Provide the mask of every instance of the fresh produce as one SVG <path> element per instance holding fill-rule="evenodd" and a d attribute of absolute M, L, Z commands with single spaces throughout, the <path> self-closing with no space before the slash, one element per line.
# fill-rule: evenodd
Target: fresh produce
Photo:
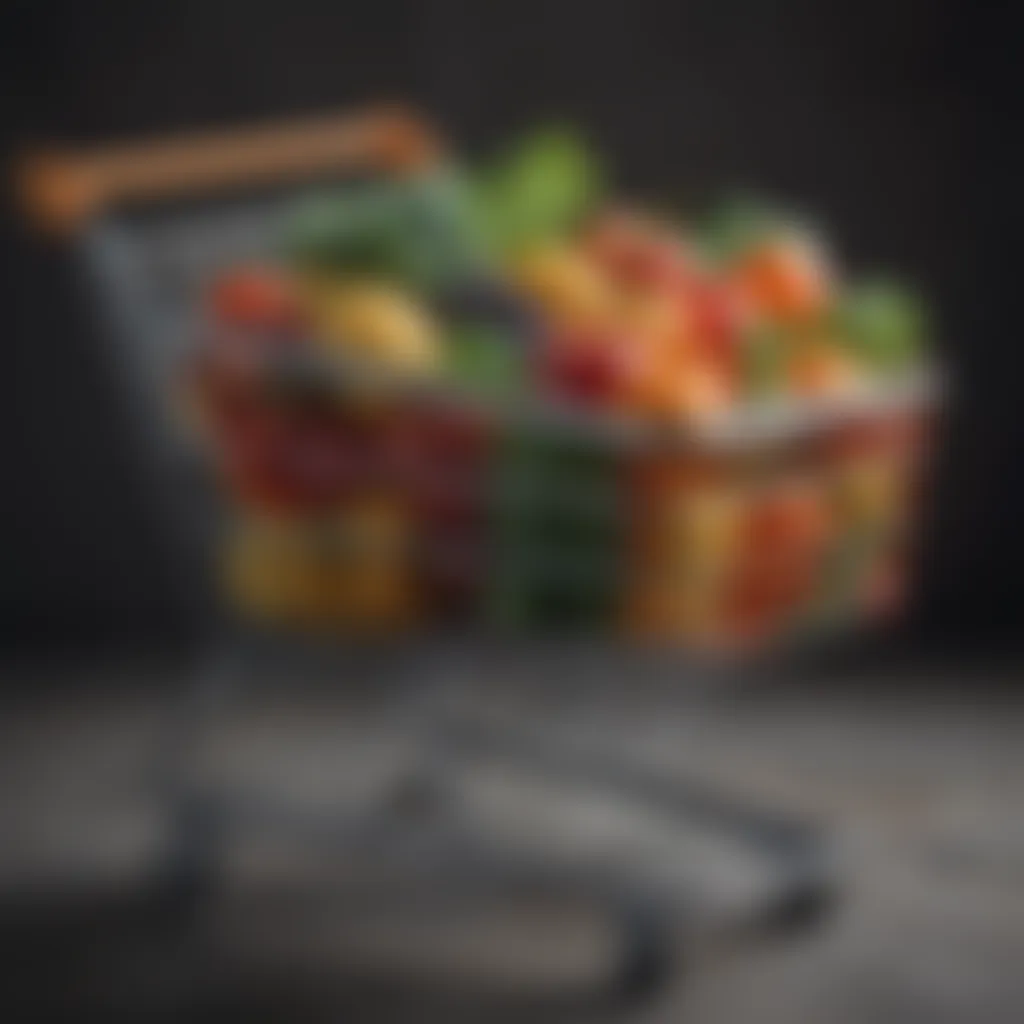
<path fill-rule="evenodd" d="M 266 331 L 274 332 L 283 337 L 293 334 L 300 322 L 300 309 L 297 295 L 288 276 L 270 267 L 251 266 L 233 270 L 225 274 L 216 281 L 208 299 L 214 319 L 221 324 L 257 332 Z"/>
<path fill-rule="evenodd" d="M 584 253 L 564 244 L 544 243 L 523 253 L 514 264 L 513 279 L 526 296 L 537 304 L 548 320 L 558 327 L 596 326 L 609 321 L 614 314 L 614 295 L 599 269 Z"/>
<path fill-rule="evenodd" d="M 918 301 L 891 282 L 875 281 L 853 288 L 840 298 L 835 313 L 838 331 L 858 358 L 880 373 L 901 371 L 920 360 L 927 335 L 926 313 Z"/>
<path fill-rule="evenodd" d="M 788 359 L 786 381 L 788 387 L 796 396 L 815 397 L 854 391 L 863 384 L 863 377 L 855 359 L 839 345 L 825 338 L 816 338 L 804 341 L 795 346 Z"/>
<path fill-rule="evenodd" d="M 493 453 L 491 522 L 495 537 L 488 566 L 489 613 L 503 626 L 566 629 L 598 626 L 611 620 L 621 586 L 625 522 L 619 460 L 615 452 L 591 440 L 563 435 L 536 425 L 500 437 Z"/>
<path fill-rule="evenodd" d="M 736 286 L 756 311 L 766 319 L 784 322 L 811 322 L 825 313 L 834 290 L 827 258 L 818 246 L 809 238 L 790 232 L 763 239 L 735 258 L 729 273 Z"/>
<path fill-rule="evenodd" d="M 926 360 L 927 317 L 917 300 L 890 281 L 847 282 L 819 231 L 750 200 L 726 203 L 710 217 L 683 223 L 607 197 L 605 168 L 571 132 L 551 128 L 524 139 L 479 168 L 444 165 L 387 180 L 353 182 L 302 201 L 275 251 L 262 262 L 227 269 L 206 291 L 203 347 L 190 383 L 228 490 L 252 521 L 228 552 L 234 590 L 265 611 L 304 622 L 410 624 L 425 607 L 454 618 L 481 612 L 507 624 L 576 626 L 620 622 L 638 634 L 744 647 L 819 623 L 853 606 L 891 611 L 904 584 L 900 569 L 920 433 L 916 419 L 874 417 L 806 444 L 759 441 L 731 453 L 675 444 L 716 437 L 717 426 L 746 425 L 745 413 L 819 412 L 913 379 Z M 602 429 L 637 428 L 649 447 L 618 449 L 602 440 Z"/>
<path fill-rule="evenodd" d="M 696 423 L 766 401 L 820 401 L 856 392 L 919 365 L 926 326 L 919 304 L 891 282 L 845 285 L 818 232 L 748 200 L 724 206 L 707 227 L 688 227 L 603 198 L 604 170 L 586 147 L 565 130 L 546 130 L 522 141 L 479 170 L 467 172 L 448 167 L 405 179 L 354 184 L 303 203 L 283 244 L 284 263 L 229 271 L 210 291 L 210 313 L 217 323 L 302 342 L 328 355 L 339 353 L 411 376 L 432 375 L 508 398 L 536 395 L 657 420 Z"/>
<path fill-rule="evenodd" d="M 344 353 L 412 375 L 433 369 L 441 359 L 437 329 L 427 311 L 399 289 L 383 282 L 355 280 L 315 288 L 310 317 L 319 343 Z"/>
<path fill-rule="evenodd" d="M 549 394 L 567 403 L 607 409 L 623 408 L 631 401 L 642 366 L 642 354 L 631 348 L 597 332 L 583 330 L 564 334 L 552 340 L 543 355 L 542 383 Z"/>
<path fill-rule="evenodd" d="M 604 192 L 604 170 L 594 155 L 571 130 L 556 127 L 543 129 L 517 142 L 475 173 L 470 190 L 469 205 L 478 234 L 495 254 L 517 253 L 523 249 L 570 236 L 593 210 Z"/>

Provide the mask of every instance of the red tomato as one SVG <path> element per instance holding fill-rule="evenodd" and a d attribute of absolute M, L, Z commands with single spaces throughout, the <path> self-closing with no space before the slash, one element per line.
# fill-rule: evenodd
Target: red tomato
<path fill-rule="evenodd" d="M 269 330 L 285 334 L 297 327 L 300 320 L 299 304 L 291 283 L 282 273 L 269 268 L 254 266 L 230 271 L 219 278 L 214 285 L 209 296 L 209 306 L 216 320 L 233 327 L 255 330 Z"/>
<path fill-rule="evenodd" d="M 640 365 L 638 353 L 627 339 L 573 336 L 553 339 L 545 354 L 541 374 L 550 391 L 560 398 L 590 406 L 607 407 L 622 404 L 634 392 Z"/>
<path fill-rule="evenodd" d="M 705 278 L 691 284 L 689 294 L 689 306 L 693 332 L 698 350 L 713 361 L 730 369 L 734 368 L 739 350 L 740 342 L 751 315 L 750 306 L 740 291 L 730 283 Z"/>

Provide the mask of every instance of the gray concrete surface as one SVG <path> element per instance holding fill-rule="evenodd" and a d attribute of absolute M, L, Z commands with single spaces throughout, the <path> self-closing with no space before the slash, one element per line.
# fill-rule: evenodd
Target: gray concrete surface
<path fill-rule="evenodd" d="M 948 679 L 839 680 L 823 678 L 756 691 L 690 694 L 684 688 L 640 681 L 551 699 L 556 679 L 487 682 L 488 708 L 536 717 L 632 755 L 668 774 L 697 775 L 751 799 L 827 821 L 835 834 L 845 898 L 829 926 L 797 943 L 764 945 L 687 964 L 667 996 L 637 1013 L 644 1020 L 810 1024 L 1016 1023 L 1024 1016 L 1024 697 L 982 685 L 951 687 Z M 68 887 L 124 887 L 144 876 L 161 846 L 161 818 L 152 798 L 150 767 L 165 731 L 174 688 L 141 670 L 91 671 L 57 689 L 42 676 L 9 697 L 0 720 L 0 886 L 6 894 L 52 893 Z M 338 759 L 359 747 L 335 696 L 319 690 L 279 690 L 234 712 L 213 741 L 207 769 L 222 781 L 230 776 L 328 806 L 354 779 Z M 588 940 L 579 932 L 534 957 L 543 964 L 571 963 Z M 597 1020 L 605 1011 L 554 1009 L 549 1019 Z M 500 1019 L 473 1001 L 466 1019 Z M 364 743 L 363 767 L 380 755 L 379 745 Z M 348 946 L 334 934 L 328 941 L 335 957 Z M 536 952 L 539 932 L 533 925 L 525 944 Z M 222 914 L 236 938 L 247 929 Z M 528 1020 L 543 1019 L 536 1007 L 523 1012 Z M 471 943 L 455 959 L 481 950 Z M 313 963 L 315 940 L 303 955 Z M 448 1011 L 437 1019 L 463 1019 Z"/>

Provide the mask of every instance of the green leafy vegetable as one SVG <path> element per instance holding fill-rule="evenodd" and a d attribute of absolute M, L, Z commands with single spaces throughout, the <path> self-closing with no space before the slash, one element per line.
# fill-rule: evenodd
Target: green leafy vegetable
<path fill-rule="evenodd" d="M 720 204 L 706 221 L 702 235 L 706 251 L 714 259 L 725 262 L 754 245 L 777 230 L 782 220 L 780 215 L 765 205 L 745 196 L 737 196 Z"/>
<path fill-rule="evenodd" d="M 886 281 L 875 281 L 851 288 L 838 304 L 836 316 L 838 334 L 870 365 L 883 372 L 898 372 L 913 364 L 919 355 L 928 333 L 926 310 L 917 298 L 896 284 Z"/>
<path fill-rule="evenodd" d="M 769 239 L 779 236 L 818 237 L 818 232 L 808 219 L 785 209 L 781 209 L 744 195 L 737 195 L 719 204 L 705 221 L 701 235 L 704 248 L 708 256 L 721 263 L 727 263 L 746 251 Z"/>
<path fill-rule="evenodd" d="M 602 191 L 603 174 L 598 163 L 586 145 L 573 133 L 565 129 L 549 128 L 530 135 L 479 176 L 473 189 L 475 212 L 482 236 L 498 251 L 513 249 L 566 232 L 593 206 Z"/>
<path fill-rule="evenodd" d="M 419 178 L 352 185 L 306 200 L 297 210 L 286 238 L 286 248 L 297 262 L 315 268 L 394 279 L 417 288 L 432 290 L 458 279 L 486 263 L 470 216 L 469 201 L 463 184 L 452 171 L 443 170 Z"/>

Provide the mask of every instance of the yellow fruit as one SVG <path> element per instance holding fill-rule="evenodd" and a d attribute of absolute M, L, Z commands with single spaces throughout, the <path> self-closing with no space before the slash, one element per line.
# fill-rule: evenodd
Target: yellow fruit
<path fill-rule="evenodd" d="M 316 563 L 310 557 L 303 530 L 298 526 L 263 517 L 249 517 L 232 529 L 223 552 L 223 571 L 225 585 L 231 598 L 246 612 L 271 619 L 284 620 L 302 617 L 313 593 L 318 590 Z"/>
<path fill-rule="evenodd" d="M 349 504 L 341 510 L 338 521 L 339 557 L 337 563 L 336 593 L 339 599 L 338 610 L 341 616 L 362 626 L 397 624 L 408 619 L 414 610 L 414 592 L 412 573 L 410 522 L 407 507 L 400 501 L 382 496 L 369 496 Z"/>
<path fill-rule="evenodd" d="M 374 360 L 405 371 L 418 372 L 433 369 L 440 362 L 440 345 L 437 328 L 426 311 L 401 290 L 384 283 L 360 281 L 312 288 L 309 294 L 313 321 L 322 342 L 350 354 Z"/>
<path fill-rule="evenodd" d="M 233 600 L 248 614 L 272 621 L 314 628 L 338 627 L 368 629 L 402 625 L 410 621 L 415 611 L 415 597 L 407 546 L 407 524 L 378 501 L 368 501 L 352 508 L 337 524 L 248 519 L 233 532 L 224 553 L 225 582 Z"/>
<path fill-rule="evenodd" d="M 372 562 L 402 560 L 409 546 L 409 517 L 404 504 L 397 500 L 384 497 L 370 496 L 346 503 L 339 515 L 338 523 L 341 545 L 348 555 L 358 560 L 368 559 Z"/>
<path fill-rule="evenodd" d="M 513 280 L 560 326 L 606 325 L 613 310 L 614 298 L 612 290 L 600 271 L 590 258 L 582 252 L 565 245 L 548 244 L 528 251 L 519 258 L 513 268 Z"/>
<path fill-rule="evenodd" d="M 727 488 L 684 491 L 675 499 L 672 511 L 672 524 L 676 542 L 686 551 L 688 563 L 695 567 L 719 566 L 730 560 L 736 551 L 744 504 L 740 494 Z"/>

